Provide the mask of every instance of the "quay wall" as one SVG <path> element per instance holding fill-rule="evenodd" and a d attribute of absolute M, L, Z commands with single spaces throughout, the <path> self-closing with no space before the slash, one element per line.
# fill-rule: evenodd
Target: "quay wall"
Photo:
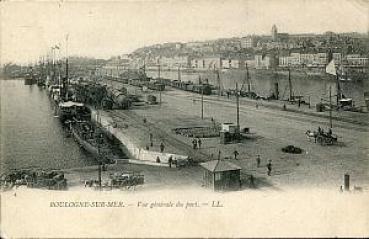
<path fill-rule="evenodd" d="M 141 147 L 139 143 L 134 141 L 134 136 L 128 134 L 124 132 L 120 129 L 112 126 L 114 120 L 109 116 L 100 111 L 98 115 L 96 110 L 92 109 L 91 112 L 91 120 L 96 123 L 97 123 L 118 140 L 119 140 L 124 147 L 127 154 L 135 160 L 132 161 L 138 160 L 144 162 L 148 162 L 148 164 L 153 165 L 164 166 L 168 166 L 168 160 L 171 155 L 173 160 L 186 160 L 188 157 L 184 155 L 180 155 L 172 153 L 163 153 L 145 149 Z M 160 163 L 156 163 L 158 156 L 160 160 Z"/>

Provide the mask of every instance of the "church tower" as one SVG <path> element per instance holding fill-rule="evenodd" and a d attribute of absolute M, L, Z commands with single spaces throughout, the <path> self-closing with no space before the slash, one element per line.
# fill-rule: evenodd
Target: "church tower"
<path fill-rule="evenodd" d="M 278 33 L 276 25 L 273 25 L 272 28 L 271 33 L 272 39 L 273 41 L 277 41 L 278 39 Z"/>

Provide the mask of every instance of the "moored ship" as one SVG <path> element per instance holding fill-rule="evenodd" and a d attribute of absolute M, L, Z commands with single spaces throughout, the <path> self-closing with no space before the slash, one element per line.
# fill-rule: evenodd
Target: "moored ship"
<path fill-rule="evenodd" d="M 70 129 L 73 136 L 80 146 L 82 148 L 92 155 L 98 162 L 107 163 L 112 163 L 115 156 L 112 152 L 108 142 L 103 133 L 100 129 L 89 122 L 85 121 L 75 121 L 70 123 Z"/>

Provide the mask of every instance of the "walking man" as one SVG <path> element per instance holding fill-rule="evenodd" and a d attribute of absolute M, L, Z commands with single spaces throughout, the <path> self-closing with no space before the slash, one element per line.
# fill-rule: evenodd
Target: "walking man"
<path fill-rule="evenodd" d="M 163 152 L 165 147 L 163 143 L 164 142 L 161 142 L 160 147 L 160 152 L 162 153 Z"/>
<path fill-rule="evenodd" d="M 194 138 L 192 142 L 193 144 L 193 149 L 197 149 L 197 140 Z"/>
<path fill-rule="evenodd" d="M 271 160 L 269 160 L 267 166 L 267 167 L 268 173 L 267 171 L 268 176 L 271 176 L 272 166 Z"/>
<path fill-rule="evenodd" d="M 153 135 L 151 132 L 149 135 L 150 143 L 151 148 L 153 145 Z"/>
<path fill-rule="evenodd" d="M 169 166 L 169 168 L 171 168 L 173 159 L 172 160 L 172 155 L 171 155 L 168 160 Z"/>
<path fill-rule="evenodd" d="M 201 149 L 202 142 L 200 138 L 197 139 L 198 148 Z"/>
<path fill-rule="evenodd" d="M 257 155 L 256 161 L 258 169 L 260 166 L 261 160 L 260 155 Z"/>
<path fill-rule="evenodd" d="M 237 160 L 238 160 L 237 157 L 239 154 L 237 150 L 235 150 L 234 153 L 234 159 Z"/>

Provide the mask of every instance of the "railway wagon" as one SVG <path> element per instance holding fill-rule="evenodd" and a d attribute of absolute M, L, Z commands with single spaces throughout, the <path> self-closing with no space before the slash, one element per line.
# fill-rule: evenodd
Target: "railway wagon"
<path fill-rule="evenodd" d="M 193 85 L 192 87 L 192 91 L 196 93 L 207 95 L 211 95 L 212 91 L 212 89 L 210 85 L 206 84 L 202 84 L 200 85 Z"/>
<path fill-rule="evenodd" d="M 141 87 L 145 85 L 148 85 L 149 81 L 149 79 L 131 79 L 128 81 L 128 85 L 129 84 L 133 86 Z"/>
<path fill-rule="evenodd" d="M 172 80 L 164 78 L 159 78 L 158 80 L 157 78 L 157 83 L 158 83 L 162 84 L 166 86 L 170 86 L 172 81 Z"/>
<path fill-rule="evenodd" d="M 159 91 L 164 91 L 165 89 L 165 84 L 154 82 L 156 83 L 149 83 L 148 86 L 149 89 Z"/>
<path fill-rule="evenodd" d="M 194 92 L 194 84 L 192 84 L 188 83 L 188 85 L 187 83 L 185 89 L 182 88 L 182 90 L 184 90 Z"/>
<path fill-rule="evenodd" d="M 188 86 L 191 85 L 192 85 L 192 83 L 186 82 L 177 81 L 173 81 L 172 83 L 172 87 L 176 87 L 175 88 L 187 91 L 190 91 Z M 190 88 L 192 89 L 191 86 Z"/>

